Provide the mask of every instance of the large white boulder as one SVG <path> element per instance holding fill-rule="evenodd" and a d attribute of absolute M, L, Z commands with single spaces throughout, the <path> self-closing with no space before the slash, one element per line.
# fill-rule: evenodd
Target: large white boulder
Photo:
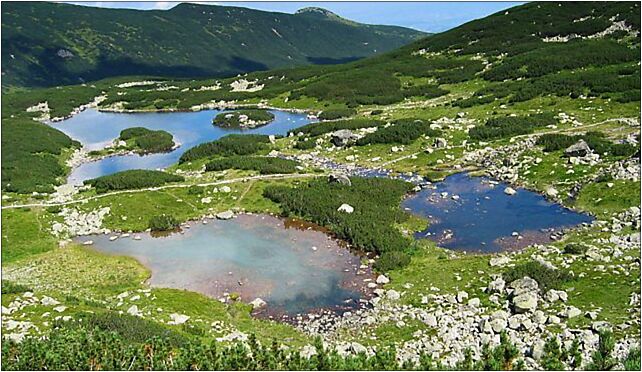
<path fill-rule="evenodd" d="M 353 207 L 348 204 L 343 203 L 336 211 L 343 212 L 350 214 L 354 212 L 354 207 Z"/>

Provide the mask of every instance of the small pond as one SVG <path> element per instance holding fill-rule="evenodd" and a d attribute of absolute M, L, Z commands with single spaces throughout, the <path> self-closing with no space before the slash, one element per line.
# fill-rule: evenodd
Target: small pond
<path fill-rule="evenodd" d="M 232 220 L 209 220 L 207 224 L 192 222 L 189 227 L 165 237 L 151 237 L 148 233 L 134 234 L 128 237 L 110 241 L 110 235 L 80 236 L 76 241 L 83 242 L 92 239 L 94 248 L 101 252 L 134 257 L 151 270 L 150 285 L 195 291 L 214 298 L 222 298 L 224 294 L 238 293 L 243 301 L 249 302 L 258 297 L 266 301 L 268 306 L 262 313 L 277 316 L 285 314 L 291 315 L 313 311 L 317 309 L 328 309 L 341 312 L 359 306 L 359 300 L 365 292 L 365 279 L 371 276 L 369 269 L 360 270 L 360 257 L 352 253 L 328 235 L 309 227 L 292 227 L 282 219 L 266 215 L 239 215 Z M 140 236 L 140 240 L 135 240 L 134 236 Z"/>
<path fill-rule="evenodd" d="M 276 111 L 271 111 L 275 116 L 275 120 L 269 124 L 255 129 L 244 129 L 222 128 L 212 125 L 212 120 L 221 110 L 206 110 L 195 112 L 171 112 L 125 113 L 102 112 L 94 109 L 88 109 L 64 121 L 49 124 L 62 131 L 72 138 L 81 142 L 86 149 L 93 150 L 102 148 L 118 137 L 123 129 L 139 126 L 154 130 L 164 130 L 174 135 L 174 141 L 180 143 L 180 147 L 171 152 L 146 155 L 135 154 L 109 157 L 96 161 L 83 164 L 72 170 L 68 179 L 70 184 L 80 184 L 85 180 L 130 169 L 151 169 L 164 168 L 177 162 L 180 156 L 188 149 L 202 143 L 215 140 L 229 134 L 238 133 L 249 134 L 284 135 L 291 130 L 311 122 L 305 114 Z"/>
<path fill-rule="evenodd" d="M 510 196 L 503 192 L 508 185 L 491 181 L 484 177 L 472 177 L 464 172 L 447 177 L 443 182 L 436 183 L 434 189 L 425 189 L 405 200 L 402 205 L 406 210 L 429 219 L 430 223 L 426 230 L 414 234 L 416 238 L 427 238 L 437 241 L 441 247 L 469 251 L 494 252 L 509 249 L 518 249 L 536 243 L 541 244 L 550 241 L 551 232 L 557 229 L 575 226 L 593 220 L 589 215 L 575 212 L 560 205 L 549 201 L 543 195 L 521 188 L 517 189 L 517 194 Z"/>

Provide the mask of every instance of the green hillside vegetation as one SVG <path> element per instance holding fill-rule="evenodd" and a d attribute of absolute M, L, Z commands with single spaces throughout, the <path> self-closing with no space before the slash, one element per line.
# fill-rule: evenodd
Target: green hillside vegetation
<path fill-rule="evenodd" d="M 274 120 L 274 114 L 266 110 L 254 109 L 243 109 L 230 112 L 223 112 L 217 115 L 213 120 L 214 125 L 227 128 L 253 128 L 267 124 Z"/>
<path fill-rule="evenodd" d="M 119 139 L 127 142 L 129 147 L 140 153 L 154 153 L 170 151 L 174 146 L 173 136 L 168 132 L 161 130 L 156 130 L 156 131 L 141 127 L 132 127 L 121 131 Z"/>
<path fill-rule="evenodd" d="M 265 135 L 241 135 L 231 134 L 214 141 L 198 145 L 185 152 L 180 158 L 179 163 L 183 163 L 199 159 L 217 156 L 250 155 L 267 148 L 267 144 L 270 143 L 269 136 Z"/>
<path fill-rule="evenodd" d="M 20 120 L 2 120 L 2 190 L 21 193 L 42 192 L 53 192 L 53 185 L 59 184 L 59 178 L 65 175 L 66 171 L 59 158 L 66 148 L 72 148 L 79 147 L 79 143 L 71 139 L 63 133 L 46 125 L 27 119 Z"/>
<path fill-rule="evenodd" d="M 47 86 L 76 83 L 114 76 L 135 75 L 149 75 L 183 77 L 208 76 L 232 76 L 240 73 L 289 66 L 341 63 L 394 49 L 425 34 L 421 32 L 401 27 L 366 25 L 345 20 L 329 12 L 323 14 L 305 11 L 294 14 L 268 12 L 238 7 L 189 4 L 180 4 L 169 10 L 150 10 L 110 9 L 41 2 L 6 4 L 2 6 L 2 42 L 3 86 Z"/>
<path fill-rule="evenodd" d="M 84 184 L 89 185 L 95 188 L 97 193 L 103 193 L 111 191 L 137 189 L 160 186 L 167 183 L 184 181 L 184 177 L 160 171 L 150 170 L 128 170 L 92 179 L 84 181 Z"/>
<path fill-rule="evenodd" d="M 274 157 L 240 156 L 232 156 L 234 157 L 219 158 L 206 163 L 205 171 L 220 171 L 228 169 L 251 170 L 257 171 L 261 174 L 279 174 L 296 173 L 299 163 L 293 160 L 285 159 Z"/>

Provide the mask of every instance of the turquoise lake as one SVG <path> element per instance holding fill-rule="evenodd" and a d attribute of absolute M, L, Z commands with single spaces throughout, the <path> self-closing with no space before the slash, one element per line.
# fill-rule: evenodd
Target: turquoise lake
<path fill-rule="evenodd" d="M 152 237 L 147 233 L 133 234 L 129 237 L 110 241 L 110 235 L 97 235 L 78 237 L 77 242 L 92 240 L 94 249 L 104 253 L 132 256 L 151 270 L 150 286 L 158 287 L 184 289 L 198 292 L 214 298 L 221 298 L 226 294 L 237 293 L 245 303 L 258 298 L 265 300 L 270 314 L 298 314 L 320 309 L 341 311 L 357 307 L 366 283 L 364 279 L 370 277 L 369 270 L 360 269 L 360 257 L 351 252 L 325 233 L 311 229 L 287 227 L 282 219 L 266 215 L 239 215 L 231 221 L 211 220 L 206 224 L 193 222 L 180 233 L 174 233 L 165 237 Z M 132 239 L 139 234 L 140 240 Z"/>

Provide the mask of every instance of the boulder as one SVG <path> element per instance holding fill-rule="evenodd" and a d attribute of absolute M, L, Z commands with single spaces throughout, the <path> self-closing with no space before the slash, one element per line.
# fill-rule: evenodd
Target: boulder
<path fill-rule="evenodd" d="M 127 311 L 128 314 L 134 316 L 139 316 L 140 314 L 140 312 L 137 306 L 138 305 L 132 305 Z"/>
<path fill-rule="evenodd" d="M 308 344 L 308 345 L 303 346 L 303 347 L 300 352 L 301 357 L 303 358 L 308 359 L 312 356 L 316 355 L 317 353 L 316 347 Z"/>
<path fill-rule="evenodd" d="M 170 314 L 171 321 L 167 323 L 170 324 L 179 325 L 185 323 L 190 318 L 189 316 L 175 313 L 171 313 L 173 314 Z"/>
<path fill-rule="evenodd" d="M 577 308 L 573 306 L 569 306 L 566 310 L 565 314 L 564 314 L 568 319 L 573 318 L 581 315 L 582 313 L 582 311 Z"/>
<path fill-rule="evenodd" d="M 583 157 L 590 153 L 592 151 L 588 144 L 582 139 L 581 138 L 578 142 L 568 147 L 564 152 L 566 156 L 571 157 Z"/>
<path fill-rule="evenodd" d="M 545 342 L 544 340 L 538 340 L 533 343 L 533 344 L 531 348 L 531 354 L 532 358 L 536 360 L 540 360 L 544 354 L 544 350 Z"/>
<path fill-rule="evenodd" d="M 435 138 L 433 145 L 436 148 L 443 148 L 447 147 L 447 140 L 443 138 Z"/>
<path fill-rule="evenodd" d="M 518 296 L 525 293 L 535 293 L 539 290 L 537 281 L 528 277 L 524 277 L 514 281 L 510 283 L 510 286 L 513 290 L 513 296 Z"/>
<path fill-rule="evenodd" d="M 343 147 L 351 144 L 355 142 L 359 139 L 359 136 L 355 134 L 351 131 L 347 129 L 344 129 L 333 132 L 331 135 L 331 143 L 338 147 Z"/>
<path fill-rule="evenodd" d="M 367 353 L 367 348 L 364 346 L 358 343 L 354 342 L 352 342 L 350 346 L 350 350 L 355 354 L 363 354 Z"/>
<path fill-rule="evenodd" d="M 537 295 L 529 292 L 530 293 L 524 293 L 517 296 L 513 298 L 513 303 L 514 309 L 516 313 L 523 313 L 535 310 L 537 308 L 538 300 Z"/>
<path fill-rule="evenodd" d="M 516 194 L 518 192 L 511 187 L 507 187 L 504 189 L 504 193 L 507 195 L 511 196 Z"/>
<path fill-rule="evenodd" d="M 386 298 L 390 300 L 396 300 L 400 299 L 400 293 L 395 290 L 390 290 L 386 292 Z"/>
<path fill-rule="evenodd" d="M 343 212 L 350 214 L 354 212 L 354 208 L 348 204 L 343 203 L 336 211 Z"/>
<path fill-rule="evenodd" d="M 493 332 L 498 333 L 502 332 L 505 328 L 506 330 L 507 323 L 506 319 L 498 318 L 496 318 L 490 321 L 490 325 L 493 331 Z"/>
<path fill-rule="evenodd" d="M 60 303 L 60 302 L 50 297 L 46 296 L 44 296 L 41 300 L 41 304 L 44 306 L 52 306 L 59 305 Z"/>
<path fill-rule="evenodd" d="M 437 319 L 434 314 L 428 314 L 423 318 L 423 322 L 428 326 L 433 328 L 437 327 L 438 324 Z"/>
<path fill-rule="evenodd" d="M 331 183 L 337 183 L 348 186 L 351 186 L 351 182 L 350 178 L 346 175 L 340 174 L 332 174 L 328 176 L 328 182 Z"/>
<path fill-rule="evenodd" d="M 468 301 L 468 306 L 475 307 L 479 307 L 481 303 L 479 298 L 475 297 L 477 298 L 473 298 L 469 300 Z"/>
<path fill-rule="evenodd" d="M 379 275 L 376 279 L 376 283 L 379 284 L 386 284 L 390 282 L 389 278 L 384 275 Z"/>
<path fill-rule="evenodd" d="M 267 304 L 264 300 L 260 298 L 256 298 L 256 299 L 250 302 L 250 303 L 253 307 L 253 310 L 255 310 L 263 307 L 267 305 Z"/>
<path fill-rule="evenodd" d="M 491 267 L 495 267 L 497 266 L 501 267 L 511 262 L 511 258 L 507 256 L 497 256 L 491 258 L 489 263 Z"/>
<path fill-rule="evenodd" d="M 228 220 L 233 218 L 234 217 L 234 213 L 232 211 L 228 210 L 226 211 L 217 213 L 216 216 L 217 219 L 224 220 Z"/>
<path fill-rule="evenodd" d="M 505 282 L 500 276 L 489 283 L 488 288 L 488 292 L 492 293 L 495 292 L 500 293 L 504 291 L 505 286 Z"/>

